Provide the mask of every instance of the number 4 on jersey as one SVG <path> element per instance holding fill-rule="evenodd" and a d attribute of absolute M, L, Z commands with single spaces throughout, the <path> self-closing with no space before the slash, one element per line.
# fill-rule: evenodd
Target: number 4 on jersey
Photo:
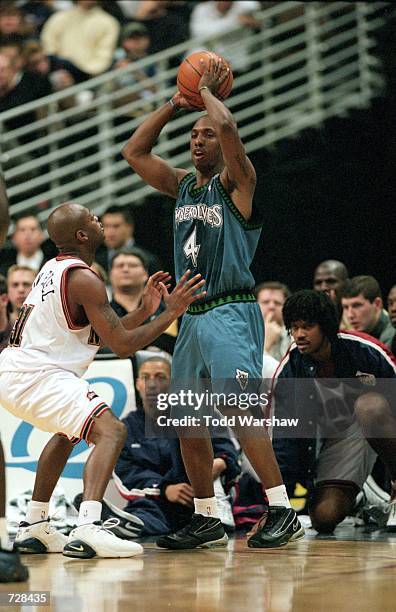
<path fill-rule="evenodd" d="M 197 259 L 199 251 L 201 246 L 196 243 L 196 226 L 193 231 L 185 243 L 183 250 L 186 257 L 191 259 L 194 267 L 198 266 L 197 265 Z"/>

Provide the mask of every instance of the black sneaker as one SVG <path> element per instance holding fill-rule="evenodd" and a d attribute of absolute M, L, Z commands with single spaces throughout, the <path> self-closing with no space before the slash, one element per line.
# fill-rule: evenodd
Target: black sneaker
<path fill-rule="evenodd" d="M 118 518 L 119 524 L 112 527 L 108 527 L 118 538 L 129 540 L 136 539 L 142 536 L 144 526 L 144 522 L 137 516 L 123 510 L 119 508 L 107 500 L 102 500 L 102 505 L 101 520 L 104 521 L 111 518 Z M 82 494 L 78 494 L 73 500 L 73 504 L 78 512 L 82 501 Z"/>
<path fill-rule="evenodd" d="M 19 553 L 16 551 L 8 551 L 0 548 L 0 583 L 25 582 L 29 577 L 29 573 L 27 567 L 22 564 L 20 560 Z"/>
<path fill-rule="evenodd" d="M 220 519 L 211 517 L 207 517 L 200 514 L 193 514 L 190 523 L 185 527 L 172 534 L 161 536 L 156 542 L 158 547 L 169 549 L 188 549 L 201 548 L 222 547 L 227 545 L 228 539 Z"/>
<path fill-rule="evenodd" d="M 248 546 L 255 548 L 274 548 L 284 546 L 291 542 L 296 541 L 304 537 L 305 532 L 298 519 L 296 512 L 291 508 L 274 506 L 270 506 L 267 514 L 263 518 L 261 524 L 259 523 L 257 531 L 248 539 Z"/>

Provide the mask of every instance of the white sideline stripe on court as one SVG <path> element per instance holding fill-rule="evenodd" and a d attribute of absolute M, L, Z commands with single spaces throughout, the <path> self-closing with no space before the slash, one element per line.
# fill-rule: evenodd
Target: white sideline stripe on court
<path fill-rule="evenodd" d="M 113 479 L 116 486 L 119 492 L 123 497 L 128 499 L 132 497 L 136 497 L 155 496 L 160 496 L 160 492 L 159 488 L 151 487 L 147 487 L 143 489 L 136 489 L 138 488 L 129 489 L 125 487 L 120 479 L 114 471 L 113 474 Z"/>

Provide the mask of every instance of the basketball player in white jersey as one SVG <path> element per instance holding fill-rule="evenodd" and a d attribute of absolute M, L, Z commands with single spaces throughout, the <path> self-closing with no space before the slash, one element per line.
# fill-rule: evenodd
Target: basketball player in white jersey
<path fill-rule="evenodd" d="M 13 546 L 8 536 L 5 512 L 5 500 L 6 496 L 5 477 L 5 463 L 2 444 L 0 439 L 0 583 L 19 582 L 27 580 L 29 576 L 27 568 L 20 562 L 19 555 L 16 551 L 13 551 Z M 0 174 L 0 250 L 6 240 L 9 223 L 8 200 L 3 178 Z"/>
<path fill-rule="evenodd" d="M 20 525 L 15 544 L 22 553 L 63 552 L 66 556 L 82 558 L 103 557 L 128 557 L 144 552 L 139 544 L 119 539 L 100 522 L 102 496 L 126 437 L 125 426 L 112 414 L 106 403 L 91 390 L 87 381 L 81 378 L 101 345 L 106 345 L 120 357 L 127 357 L 156 338 L 197 299 L 202 298 L 203 293 L 198 292 L 204 281 L 197 275 L 188 280 L 188 272 L 169 295 L 167 290 L 169 275 L 161 271 L 150 277 L 139 308 L 120 320 L 108 302 L 104 283 L 90 268 L 97 248 L 104 240 L 103 228 L 97 217 L 81 205 L 70 203 L 54 209 L 48 220 L 48 233 L 59 249 L 60 254 L 45 264 L 35 280 L 31 292 L 27 297 L 11 334 L 9 345 L 0 356 L 0 403 L 11 413 L 41 429 L 55 434 L 45 447 L 39 459 L 32 499 L 28 506 L 26 521 Z M 68 538 L 54 529 L 49 522 L 48 513 L 50 497 L 75 443 L 82 439 L 94 446 L 84 470 L 84 492 L 77 525 Z M 161 297 L 166 301 L 166 310 L 147 325 L 140 325 L 158 308 Z"/>

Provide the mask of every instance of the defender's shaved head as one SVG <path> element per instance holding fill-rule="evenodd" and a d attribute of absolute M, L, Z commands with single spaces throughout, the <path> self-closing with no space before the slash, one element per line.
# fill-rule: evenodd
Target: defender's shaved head
<path fill-rule="evenodd" d="M 94 253 L 96 249 L 103 241 L 103 229 L 97 218 L 86 208 L 76 203 L 66 203 L 55 209 L 48 218 L 48 233 L 51 239 L 60 251 L 78 251 L 83 247 Z"/>

